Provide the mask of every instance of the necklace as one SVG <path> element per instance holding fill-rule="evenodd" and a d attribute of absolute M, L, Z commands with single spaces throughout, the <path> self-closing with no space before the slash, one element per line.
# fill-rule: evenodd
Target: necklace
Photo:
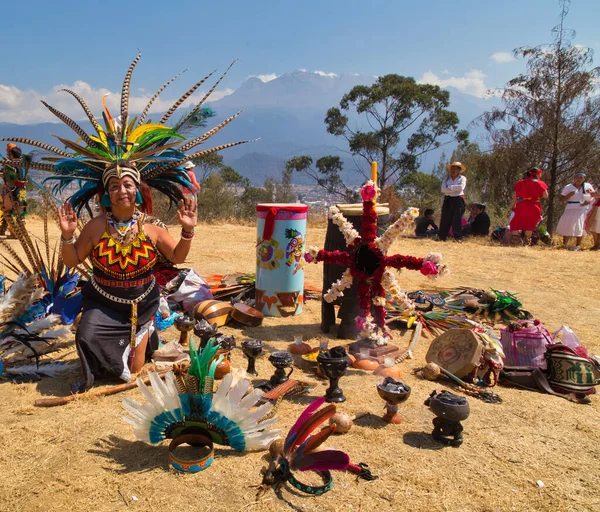
<path fill-rule="evenodd" d="M 125 244 L 128 239 L 130 238 L 129 233 L 132 229 L 137 223 L 140 216 L 140 212 L 136 210 L 133 215 L 129 220 L 122 222 L 117 221 L 114 217 L 111 212 L 107 212 L 107 220 L 110 226 L 117 232 L 115 237 L 120 244 Z"/>

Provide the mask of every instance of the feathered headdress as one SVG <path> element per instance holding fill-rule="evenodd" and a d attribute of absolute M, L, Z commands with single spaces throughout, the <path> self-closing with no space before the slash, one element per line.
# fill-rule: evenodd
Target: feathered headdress
<path fill-rule="evenodd" d="M 183 442 L 188 444 L 209 446 L 211 454 L 213 443 L 230 446 L 237 451 L 266 449 L 277 436 L 277 430 L 267 430 L 278 418 L 268 416 L 273 406 L 270 402 L 256 406 L 263 393 L 257 389 L 250 391 L 251 382 L 244 378 L 234 384 L 231 372 L 225 376 L 217 390 L 213 394 L 214 373 L 223 356 L 215 357 L 219 346 L 211 340 L 204 349 L 196 351 L 194 344 L 190 339 L 191 364 L 185 376 L 168 371 L 164 384 L 156 373 L 150 373 L 153 392 L 138 378 L 137 383 L 147 403 L 143 404 L 129 398 L 123 399 L 123 406 L 133 417 L 122 417 L 132 425 L 137 438 L 155 445 L 166 439 L 173 439 L 170 448 L 172 465 L 177 469 L 187 471 L 198 471 L 207 467 L 212 461 L 212 454 L 200 461 L 188 462 L 179 461 L 173 454 L 174 448 Z"/>
<path fill-rule="evenodd" d="M 351 471 L 364 480 L 373 480 L 377 478 L 371 474 L 366 465 L 362 463 L 358 465 L 352 464 L 348 455 L 340 450 L 317 450 L 329 437 L 337 429 L 335 424 L 321 430 L 313 434 L 316 429 L 336 413 L 336 406 L 332 403 L 320 409 L 325 401 L 325 396 L 314 401 L 305 409 L 287 435 L 281 452 L 275 456 L 269 467 L 263 470 L 263 481 L 259 489 L 259 494 L 272 487 L 277 491 L 285 482 L 289 482 L 295 488 L 303 492 L 314 495 L 320 495 L 330 490 L 333 484 L 330 470 Z M 320 475 L 323 481 L 321 486 L 308 485 L 301 482 L 293 475 L 292 470 L 305 471 L 314 471 Z"/>
<path fill-rule="evenodd" d="M 191 150 L 207 140 L 238 116 L 240 112 L 230 117 L 202 135 L 188 139 L 194 128 L 205 126 L 206 120 L 215 114 L 210 109 L 202 106 L 230 69 L 232 64 L 192 110 L 181 118 L 174 126 L 166 126 L 167 122 L 175 112 L 214 72 L 209 74 L 186 91 L 163 116 L 158 123 L 145 122 L 151 106 L 161 92 L 181 74 L 177 75 L 163 85 L 151 98 L 139 117 L 130 118 L 129 111 L 130 84 L 133 71 L 140 58 L 140 52 L 130 65 L 124 78 L 121 95 L 120 116 L 114 118 L 107 107 L 103 96 L 103 111 L 104 128 L 100 125 L 83 99 L 76 93 L 67 89 L 61 89 L 74 97 L 82 107 L 96 133 L 91 136 L 73 119 L 42 101 L 47 108 L 78 135 L 77 142 L 56 136 L 67 151 L 39 141 L 25 138 L 2 138 L 1 140 L 31 145 L 46 152 L 39 160 L 30 162 L 30 168 L 56 173 L 48 180 L 56 180 L 55 193 L 64 190 L 68 185 L 77 184 L 79 189 L 68 199 L 77 212 L 97 194 L 102 182 L 106 183 L 110 177 L 128 175 L 163 193 L 174 203 L 183 198 L 181 188 L 191 188 L 191 184 L 182 166 L 187 162 L 214 152 L 251 141 L 234 142 L 187 154 Z M 12 163 L 11 159 L 2 163 Z"/>
<path fill-rule="evenodd" d="M 43 318 L 33 319 L 32 310 L 47 292 L 39 284 L 39 279 L 37 275 L 30 275 L 20 274 L 4 296 L 0 296 L 0 376 L 3 368 L 17 365 L 34 357 L 37 365 L 40 356 L 59 349 L 61 345 L 60 340 L 70 336 L 70 329 L 60 326 L 60 316 L 51 314 Z M 44 306 L 41 312 L 45 312 Z"/>

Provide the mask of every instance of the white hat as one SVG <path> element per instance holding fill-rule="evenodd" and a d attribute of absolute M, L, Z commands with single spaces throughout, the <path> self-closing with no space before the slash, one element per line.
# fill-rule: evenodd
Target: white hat
<path fill-rule="evenodd" d="M 195 167 L 195 165 L 192 161 L 188 161 L 184 163 L 183 168 L 186 169 L 191 169 Z"/>

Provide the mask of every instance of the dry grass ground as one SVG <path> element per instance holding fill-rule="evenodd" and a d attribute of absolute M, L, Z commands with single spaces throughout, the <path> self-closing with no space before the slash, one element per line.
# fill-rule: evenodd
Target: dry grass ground
<path fill-rule="evenodd" d="M 502 387 L 496 389 L 505 402 L 493 406 L 470 398 L 471 417 L 464 422 L 465 440 L 462 448 L 442 448 L 430 439 L 432 415 L 422 403 L 433 389 L 443 389 L 443 384 L 418 380 L 410 370 L 423 364 L 429 340 L 421 339 L 415 358 L 400 365 L 413 396 L 400 408 L 404 422 L 399 425 L 384 425 L 380 419 L 384 407 L 374 388 L 379 379 L 352 369 L 340 382 L 349 400 L 338 408 L 349 413 L 369 412 L 348 435 L 331 438 L 328 444 L 347 451 L 354 462 L 367 462 L 379 479 L 374 482 L 357 481 L 351 474 L 334 474 L 334 489 L 320 498 L 303 497 L 285 488 L 282 502 L 271 492 L 256 503 L 254 487 L 260 482 L 259 470 L 265 464 L 264 453 L 241 454 L 219 447 L 212 468 L 200 474 L 179 474 L 169 469 L 166 445 L 155 447 L 136 441 L 128 425 L 120 420 L 122 395 L 73 402 L 63 407 L 40 409 L 33 407 L 35 398 L 67 394 L 75 374 L 62 379 L 45 379 L 37 384 L 0 384 L 0 429 L 3 444 L 0 453 L 0 511 L 62 510 L 225 511 L 249 510 L 355 510 L 500 511 L 544 510 L 551 511 L 600 511 L 600 443 L 600 398 L 592 397 L 592 405 L 577 405 L 557 397 Z M 565 323 L 572 327 L 592 352 L 599 352 L 598 317 L 600 309 L 599 254 L 587 251 L 576 253 L 545 248 L 516 248 L 494 247 L 474 242 L 459 244 L 402 239 L 391 250 L 420 256 L 432 249 L 441 250 L 453 273 L 438 285 L 445 287 L 461 285 L 511 290 L 552 332 Z M 255 227 L 229 225 L 199 225 L 188 263 L 202 274 L 254 271 Z M 286 348 L 298 332 L 315 345 L 319 336 L 320 302 L 309 300 L 302 315 L 286 319 L 268 318 L 260 328 L 224 328 L 225 332 L 235 334 L 239 342 L 246 337 L 262 338 L 268 351 Z M 325 384 L 321 380 L 311 396 L 284 401 L 279 408 L 279 426 L 285 433 L 309 399 L 324 394 Z M 403 272 L 400 280 L 407 291 L 430 285 L 418 272 Z M 308 234 L 309 243 L 322 246 L 326 229 L 310 227 Z M 306 272 L 308 281 L 320 284 L 322 266 L 309 265 Z M 268 377 L 272 370 L 265 356 L 258 361 L 260 377 Z M 395 330 L 393 342 L 405 349 L 410 339 Z M 240 349 L 232 354 L 233 364 L 246 367 Z M 33 233 L 41 234 L 41 222 L 28 222 Z M 296 368 L 294 375 L 308 380 L 314 377 Z M 67 360 L 75 357 L 74 348 L 59 355 Z M 125 394 L 139 399 L 139 392 L 133 389 Z M 173 339 L 178 333 L 169 330 L 166 337 Z M 331 344 L 349 342 L 333 338 Z"/>

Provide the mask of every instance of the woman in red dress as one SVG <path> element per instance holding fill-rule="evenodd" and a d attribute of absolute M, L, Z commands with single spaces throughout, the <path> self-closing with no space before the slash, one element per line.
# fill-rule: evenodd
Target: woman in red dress
<path fill-rule="evenodd" d="M 542 218 L 541 198 L 548 199 L 548 187 L 544 182 L 539 179 L 543 170 L 536 168 L 531 168 L 526 172 L 526 177 L 515 184 L 512 206 L 514 215 L 510 221 L 510 229 L 513 240 L 520 239 L 520 234 L 523 230 L 527 238 L 530 242 L 532 233 Z"/>

